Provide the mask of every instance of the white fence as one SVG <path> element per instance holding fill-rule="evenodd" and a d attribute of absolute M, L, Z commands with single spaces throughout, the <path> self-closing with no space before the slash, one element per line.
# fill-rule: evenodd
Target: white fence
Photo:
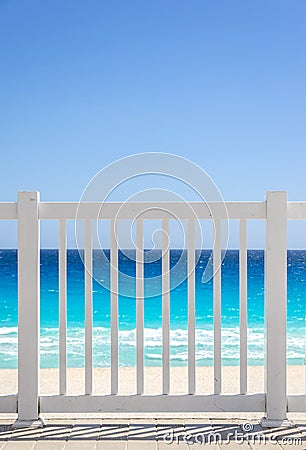
<path fill-rule="evenodd" d="M 22 425 L 36 421 L 42 413 L 83 412 L 185 412 L 249 411 L 266 413 L 262 422 L 268 426 L 286 422 L 287 412 L 306 412 L 306 395 L 287 395 L 286 368 L 287 243 L 287 220 L 306 220 L 306 203 L 287 203 L 286 192 L 268 192 L 265 202 L 231 202 L 206 204 L 198 202 L 192 203 L 192 209 L 199 220 L 214 219 L 215 227 L 215 238 L 213 252 L 214 267 L 218 269 L 221 259 L 220 220 L 235 219 L 240 221 L 239 271 L 240 275 L 240 393 L 233 395 L 222 394 L 221 363 L 221 271 L 216 270 L 214 278 L 214 392 L 211 396 L 195 394 L 196 379 L 195 314 L 195 271 L 188 274 L 188 392 L 184 395 L 170 395 L 170 304 L 168 289 L 170 283 L 168 270 L 170 261 L 165 239 L 163 243 L 162 270 L 163 278 L 162 319 L 162 393 L 158 395 L 144 395 L 144 310 L 143 301 L 137 301 L 136 320 L 136 360 L 137 394 L 128 396 L 118 394 L 118 271 L 118 248 L 113 232 L 118 212 L 120 219 L 136 219 L 137 260 L 136 269 L 136 298 L 143 299 L 144 287 L 141 275 L 143 270 L 143 219 L 161 219 L 163 230 L 169 232 L 169 210 L 179 218 L 188 220 L 188 265 L 193 266 L 195 254 L 194 217 L 190 215 L 190 208 L 182 203 L 167 203 L 163 209 L 158 203 L 108 203 L 103 205 L 102 216 L 100 203 L 50 203 L 40 202 L 38 192 L 19 192 L 17 203 L 0 203 L 0 220 L 18 220 L 18 395 L 0 396 L 0 412 L 18 412 L 18 424 Z M 40 279 L 40 222 L 45 220 L 58 220 L 59 225 L 59 395 L 39 395 Z M 97 218 L 111 221 L 110 251 L 112 266 L 110 276 L 112 292 L 111 297 L 111 394 L 103 396 L 93 395 L 92 340 L 92 283 L 90 272 L 92 261 L 92 232 L 91 221 Z M 66 394 L 66 337 L 67 333 L 66 270 L 67 263 L 66 220 L 76 219 L 85 221 L 84 234 L 85 284 L 85 394 L 73 396 Z M 265 221 L 265 387 L 264 392 L 253 394 L 247 393 L 247 247 L 246 242 L 247 220 L 261 219 Z M 143 210 L 148 212 L 143 216 L 139 215 Z"/>

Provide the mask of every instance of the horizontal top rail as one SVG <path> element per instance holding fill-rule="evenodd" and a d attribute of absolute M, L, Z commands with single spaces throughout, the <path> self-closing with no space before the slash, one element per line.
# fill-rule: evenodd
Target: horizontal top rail
<path fill-rule="evenodd" d="M 13 220 L 18 218 L 17 206 L 17 202 L 12 202 L 4 203 L 6 202 L 1 202 L 0 205 L 0 219 L 5 220 Z"/>
<path fill-rule="evenodd" d="M 143 219 L 158 219 L 169 218 L 175 219 L 175 215 L 181 219 L 188 219 L 192 218 L 203 219 L 266 219 L 266 201 L 256 202 L 257 201 L 244 202 L 238 202 L 188 202 L 128 202 L 124 203 L 118 202 L 109 202 L 101 204 L 100 202 L 40 202 L 38 205 L 39 219 L 44 220 L 52 220 L 65 219 L 69 220 L 80 219 L 101 219 L 110 220 L 117 216 L 118 219 L 133 219 L 140 214 Z M 287 207 L 287 216 L 288 220 L 306 220 L 306 202 L 288 202 Z M 0 220 L 18 220 L 17 202 L 0 202 Z"/>
<path fill-rule="evenodd" d="M 287 216 L 288 220 L 305 220 L 306 218 L 306 202 L 288 202 L 287 205 Z"/>
<path fill-rule="evenodd" d="M 198 219 L 210 219 L 214 218 L 225 219 L 264 219 L 266 216 L 266 202 L 260 202 L 198 202 L 128 202 L 124 203 L 118 202 L 109 202 L 102 204 L 97 202 L 69 203 L 48 203 L 39 203 L 39 218 L 52 220 L 64 218 L 70 220 L 77 219 L 103 219 L 108 220 L 117 216 L 118 219 L 133 219 L 140 214 L 143 219 L 162 219 L 164 218 L 173 219 L 177 216 L 181 219 L 197 218 Z"/>

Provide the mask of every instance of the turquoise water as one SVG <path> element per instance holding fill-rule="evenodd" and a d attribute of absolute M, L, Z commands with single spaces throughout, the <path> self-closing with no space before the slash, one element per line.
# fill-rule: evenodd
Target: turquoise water
<path fill-rule="evenodd" d="M 0 255 L 0 368 L 17 368 L 17 250 L 1 250 Z M 41 367 L 58 367 L 58 250 L 41 250 Z M 287 356 L 289 364 L 304 364 L 305 349 L 306 251 L 292 249 L 288 254 L 288 347 Z M 225 366 L 239 364 L 239 268 L 238 251 L 230 250 L 226 253 L 222 266 L 222 361 Z M 78 251 L 70 249 L 68 255 L 67 282 L 68 286 L 67 313 L 68 328 L 67 337 L 68 367 L 82 367 L 84 363 L 84 267 Z M 100 251 L 94 251 L 93 265 L 94 277 L 98 281 L 93 281 L 93 361 L 95 367 L 106 367 L 110 365 L 110 294 L 107 288 L 109 284 L 109 252 L 106 251 L 107 258 L 102 258 Z M 119 297 L 119 362 L 121 366 L 134 366 L 136 361 L 135 338 L 135 321 L 136 313 L 135 290 L 135 264 L 132 250 L 124 253 L 119 252 L 119 292 L 126 294 Z M 264 298 L 264 252 L 259 250 L 248 250 L 248 359 L 250 365 L 263 364 Z M 171 250 L 171 284 L 173 288 L 170 296 L 171 320 L 171 365 L 187 365 L 187 285 L 186 280 L 177 286 L 179 280 L 184 279 L 187 271 L 186 252 L 178 250 Z M 160 280 L 155 277 L 161 273 L 161 261 L 157 250 L 153 261 L 145 264 L 145 364 L 153 366 L 161 364 L 161 311 Z M 202 283 L 203 271 L 210 255 L 210 251 L 201 251 L 196 268 L 196 361 L 198 365 L 212 365 L 213 359 L 213 282 Z M 182 263 L 178 272 L 176 268 L 179 258 Z M 125 275 L 129 275 L 130 282 L 126 281 Z"/>

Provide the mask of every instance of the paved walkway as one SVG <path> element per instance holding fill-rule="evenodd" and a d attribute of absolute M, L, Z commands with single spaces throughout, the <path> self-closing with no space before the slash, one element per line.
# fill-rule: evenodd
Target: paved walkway
<path fill-rule="evenodd" d="M 206 446 L 215 450 L 224 449 L 258 450 L 268 448 L 277 450 L 286 449 L 306 449 L 306 420 L 300 420 L 293 422 L 294 426 L 289 428 L 262 429 L 255 420 L 250 421 L 213 419 L 102 419 L 46 420 L 46 427 L 41 429 L 31 429 L 11 430 L 12 420 L 0 420 L 0 450 L 64 450 L 76 450 L 80 449 L 87 450 L 176 450 L 200 449 Z"/>

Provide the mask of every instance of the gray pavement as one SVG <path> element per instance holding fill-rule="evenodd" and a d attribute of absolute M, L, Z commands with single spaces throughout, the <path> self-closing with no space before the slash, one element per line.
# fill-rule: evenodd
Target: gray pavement
<path fill-rule="evenodd" d="M 45 419 L 46 427 L 38 429 L 12 429 L 13 420 L 0 420 L 0 450 L 64 450 L 70 450 L 158 450 L 175 449 L 184 450 L 208 447 L 214 450 L 230 449 L 253 450 L 262 450 L 267 447 L 275 450 L 288 449 L 306 449 L 306 420 L 298 419 L 292 422 L 293 426 L 285 428 L 264 429 L 258 424 L 258 420 L 216 419 L 199 418 L 195 419 L 122 419 Z"/>

